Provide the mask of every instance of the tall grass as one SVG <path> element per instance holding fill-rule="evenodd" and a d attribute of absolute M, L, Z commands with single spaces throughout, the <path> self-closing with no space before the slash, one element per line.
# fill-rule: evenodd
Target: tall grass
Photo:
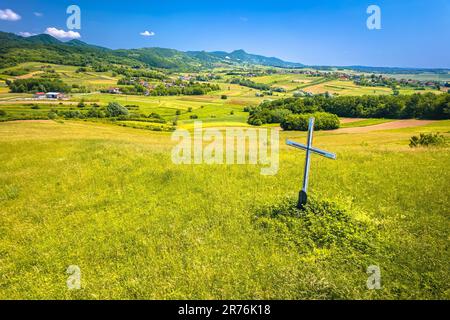
<path fill-rule="evenodd" d="M 425 127 L 357 134 L 317 133 L 314 145 L 338 153 L 338 162 L 313 156 L 309 191 L 317 198 L 338 203 L 348 209 L 352 219 L 364 222 L 374 233 L 370 236 L 371 250 L 363 252 L 337 244 L 306 250 L 283 245 L 276 231 L 263 229 L 254 219 L 259 208 L 278 203 L 287 195 L 294 198 L 301 183 L 303 153 L 282 145 L 280 152 L 280 172 L 275 176 L 261 176 L 259 167 L 248 165 L 173 165 L 170 159 L 171 146 L 170 135 L 103 124 L 66 121 L 62 123 L 0 123 L 0 299 L 102 299 L 212 299 L 344 299 L 449 298 L 448 216 L 450 148 L 436 150 L 412 149 L 408 147 L 410 134 L 421 132 L 449 132 L 450 122 L 444 121 Z M 69 265 L 79 265 L 82 273 L 82 290 L 68 291 L 66 270 Z M 366 269 L 369 265 L 377 265 L 381 268 L 382 290 L 368 290 Z M 305 133 L 281 133 L 281 139 L 289 138 L 303 141 Z"/>

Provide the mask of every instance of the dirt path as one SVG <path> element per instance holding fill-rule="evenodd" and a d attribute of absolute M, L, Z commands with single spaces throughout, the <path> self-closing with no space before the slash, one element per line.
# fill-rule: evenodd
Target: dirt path
<path fill-rule="evenodd" d="M 405 128 L 411 127 L 422 126 L 435 122 L 436 121 L 430 120 L 422 120 L 408 119 L 406 120 L 399 120 L 380 124 L 369 126 L 361 127 L 343 128 L 335 130 L 329 131 L 335 133 L 362 133 L 374 131 Z"/>
<path fill-rule="evenodd" d="M 340 118 L 340 123 L 345 124 L 347 123 L 351 123 L 359 121 L 368 120 L 364 118 Z"/>

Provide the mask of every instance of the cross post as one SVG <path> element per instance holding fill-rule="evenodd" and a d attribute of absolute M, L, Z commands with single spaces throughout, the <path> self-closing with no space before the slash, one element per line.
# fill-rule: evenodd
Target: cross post
<path fill-rule="evenodd" d="M 306 151 L 306 158 L 305 163 L 303 183 L 302 188 L 299 193 L 298 203 L 297 207 L 302 210 L 307 203 L 308 198 L 307 194 L 309 178 L 310 164 L 311 153 L 315 153 L 330 159 L 336 160 L 336 154 L 313 147 L 312 144 L 314 127 L 314 123 L 315 119 L 313 117 L 309 119 L 308 133 L 307 140 L 307 145 L 305 145 L 288 140 L 286 141 L 287 145 Z"/>

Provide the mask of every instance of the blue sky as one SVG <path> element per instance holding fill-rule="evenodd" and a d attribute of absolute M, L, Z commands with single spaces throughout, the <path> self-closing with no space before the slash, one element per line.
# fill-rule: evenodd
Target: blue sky
<path fill-rule="evenodd" d="M 248 52 L 281 58 L 285 60 L 314 65 L 353 65 L 450 68 L 450 0 L 388 0 L 384 1 L 326 0 L 269 1 L 237 0 L 222 1 L 166 0 L 94 1 L 0 0 L 0 8 L 4 14 L 0 14 L 0 31 L 42 33 L 49 27 L 68 31 L 66 24 L 67 17 L 66 8 L 73 3 L 81 8 L 81 30 L 73 30 L 79 32 L 82 41 L 111 48 L 167 47 L 182 50 L 230 51 L 241 48 Z M 373 3 L 381 8 L 381 30 L 369 30 L 366 26 L 367 15 L 366 10 Z M 20 19 L 5 19 L 6 8 L 19 15 Z M 144 36 L 139 33 L 149 31 L 154 36 Z"/>

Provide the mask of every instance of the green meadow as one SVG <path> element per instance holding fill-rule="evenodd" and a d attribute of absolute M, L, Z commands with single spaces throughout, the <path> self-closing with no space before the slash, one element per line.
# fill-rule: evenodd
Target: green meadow
<path fill-rule="evenodd" d="M 315 233 L 300 231 L 294 234 L 280 223 L 269 229 L 260 216 L 261 211 L 287 197 L 294 199 L 301 183 L 304 154 L 283 144 L 285 138 L 304 141 L 305 132 L 280 132 L 280 166 L 277 176 L 263 176 L 256 165 L 174 165 L 171 160 L 171 150 L 175 144 L 169 134 L 82 121 L 0 122 L 0 299 L 400 299 L 449 299 L 448 217 L 450 148 L 413 148 L 408 147 L 410 137 L 421 132 L 450 133 L 450 121 L 438 121 L 425 126 L 363 133 L 318 132 L 315 137 L 314 145 L 337 153 L 338 161 L 313 156 L 309 193 L 318 201 L 330 201 L 343 210 L 346 214 L 325 216 L 326 220 L 310 217 Z M 73 291 L 66 289 L 68 265 L 77 265 L 81 268 L 82 289 Z M 369 265 L 378 265 L 381 271 L 382 290 L 367 290 L 367 269 Z M 319 241 L 316 235 L 329 234 L 327 241 Z M 344 218 L 347 223 L 337 231 L 329 226 L 340 226 Z"/>

